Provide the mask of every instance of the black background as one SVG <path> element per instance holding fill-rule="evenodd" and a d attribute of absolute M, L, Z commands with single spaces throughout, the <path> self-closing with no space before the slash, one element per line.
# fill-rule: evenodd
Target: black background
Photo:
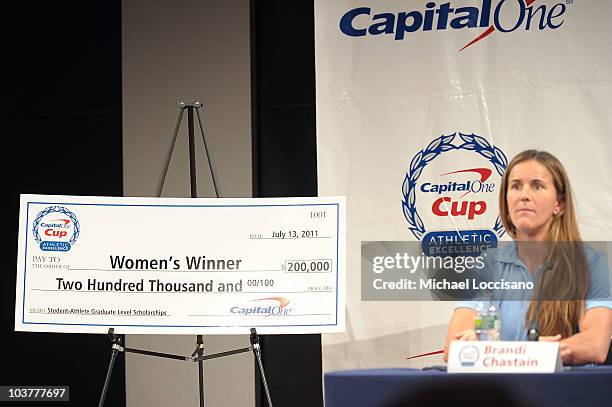
<path fill-rule="evenodd" d="M 317 196 L 315 94 L 314 39 L 314 6 L 312 0 L 293 1 L 290 5 L 282 1 L 261 0 L 252 2 L 251 30 L 252 34 L 253 110 L 253 190 L 256 197 Z M 266 374 L 275 406 L 314 407 L 323 406 L 321 364 L 321 335 L 276 335 L 263 338 L 262 349 Z M 257 398 L 267 406 L 263 390 L 258 386 Z"/>
<path fill-rule="evenodd" d="M 27 333 L 14 332 L 15 283 L 19 203 L 19 193 L 122 196 L 121 61 L 121 5 L 119 1 L 98 2 L 95 9 L 87 2 L 42 2 L 10 2 L 3 5 L 4 80 L 6 85 L 3 95 L 3 132 L 2 161 L 5 192 L 3 197 L 5 232 L 7 236 L 2 253 L 1 317 L 2 363 L 0 385 L 70 385 L 70 403 L 41 402 L 46 405 L 93 406 L 97 404 L 108 366 L 111 344 L 105 335 Z M 124 358 L 120 357 L 113 373 L 106 406 L 120 406 L 125 404 Z"/>

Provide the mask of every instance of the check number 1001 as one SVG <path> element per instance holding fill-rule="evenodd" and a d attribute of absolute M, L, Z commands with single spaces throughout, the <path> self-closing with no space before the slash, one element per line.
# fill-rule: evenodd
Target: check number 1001
<path fill-rule="evenodd" d="M 313 260 L 286 260 L 283 266 L 284 271 L 292 273 L 320 273 L 331 272 L 332 268 L 332 259 L 315 259 Z"/>

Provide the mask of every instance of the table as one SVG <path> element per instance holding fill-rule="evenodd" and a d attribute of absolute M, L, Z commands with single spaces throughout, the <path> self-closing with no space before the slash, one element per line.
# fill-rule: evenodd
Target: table
<path fill-rule="evenodd" d="M 448 374 L 444 371 L 432 369 L 425 370 L 411 369 L 373 369 L 338 371 L 325 374 L 324 383 L 325 407 L 388 407 L 438 405 L 464 405 L 468 403 L 472 406 L 484 405 L 507 406 L 553 406 L 576 405 L 588 407 L 612 406 L 612 366 L 594 366 L 590 367 L 575 367 L 556 374 Z"/>

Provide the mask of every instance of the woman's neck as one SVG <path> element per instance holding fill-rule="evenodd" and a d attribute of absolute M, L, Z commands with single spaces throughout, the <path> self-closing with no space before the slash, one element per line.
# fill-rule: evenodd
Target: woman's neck
<path fill-rule="evenodd" d="M 548 242 L 536 240 L 516 240 L 517 248 L 517 252 L 519 257 L 527 267 L 529 271 L 532 275 L 535 275 L 537 268 L 546 262 L 549 247 Z"/>

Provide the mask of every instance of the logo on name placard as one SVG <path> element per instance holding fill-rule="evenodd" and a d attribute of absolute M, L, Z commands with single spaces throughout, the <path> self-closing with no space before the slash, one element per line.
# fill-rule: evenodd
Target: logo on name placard
<path fill-rule="evenodd" d="M 476 37 L 459 49 L 461 51 L 495 33 L 506 34 L 518 31 L 534 31 L 555 30 L 561 27 L 565 21 L 565 16 L 568 6 L 574 0 L 566 0 L 552 5 L 534 0 L 483 0 L 479 2 L 474 1 L 471 6 L 460 5 L 455 1 L 441 2 L 427 1 L 420 7 L 414 8 L 411 2 L 405 2 L 412 7 L 408 9 L 394 10 L 375 9 L 365 6 L 354 8 L 345 12 L 339 20 L 339 29 L 345 36 L 357 37 L 385 35 L 397 41 L 411 38 L 417 32 L 432 32 L 450 30 L 472 29 L 480 31 Z"/>
<path fill-rule="evenodd" d="M 433 140 L 423 149 L 417 152 L 411 160 L 402 185 L 402 210 L 410 231 L 418 240 L 422 240 L 423 252 L 430 255 L 434 247 L 452 244 L 468 245 L 479 248 L 478 252 L 490 247 L 496 247 L 498 238 L 504 235 L 505 231 L 498 214 L 497 206 L 498 192 L 503 174 L 508 163 L 506 155 L 497 147 L 491 144 L 484 138 L 475 134 L 454 133 L 449 135 L 443 135 Z M 462 250 L 452 250 L 456 254 L 462 254 Z M 430 231 L 431 227 L 438 230 Z"/>
<path fill-rule="evenodd" d="M 462 366 L 468 366 L 466 367 L 474 366 L 479 359 L 480 354 L 478 348 L 473 345 L 467 345 L 462 348 L 458 354 L 459 360 Z"/>
<path fill-rule="evenodd" d="M 33 223 L 33 235 L 41 250 L 46 251 L 69 251 L 77 240 L 80 232 L 80 226 L 75 214 L 63 206 L 50 206 L 39 212 Z"/>

